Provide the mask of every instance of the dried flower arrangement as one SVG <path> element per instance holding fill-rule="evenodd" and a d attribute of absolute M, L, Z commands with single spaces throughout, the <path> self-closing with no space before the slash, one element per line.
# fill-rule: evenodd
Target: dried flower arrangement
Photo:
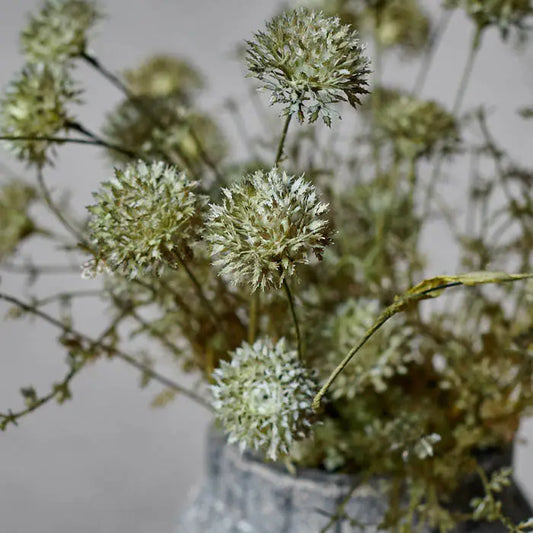
<path fill-rule="evenodd" d="M 46 403 L 69 399 L 71 382 L 88 362 L 104 355 L 118 358 L 165 386 L 157 404 L 182 394 L 212 410 L 231 443 L 263 453 L 265 460 L 284 460 L 290 470 L 303 466 L 337 472 L 379 474 L 389 479 L 391 507 L 383 526 L 410 532 L 414 521 L 447 531 L 464 520 L 499 521 L 511 532 L 532 530 L 532 520 L 514 524 L 503 512 L 496 495 L 510 479 L 507 469 L 487 478 L 476 460 L 478 451 L 511 443 L 520 421 L 533 407 L 533 337 L 532 294 L 533 206 L 531 170 L 517 165 L 492 136 L 484 108 L 460 114 L 470 68 L 487 29 L 498 28 L 504 41 L 516 34 L 525 41 L 528 17 L 533 13 L 529 0 L 446 1 L 442 9 L 464 9 L 475 25 L 471 51 L 452 111 L 418 96 L 429 66 L 425 60 L 414 91 L 379 86 L 380 59 L 390 49 L 402 51 L 407 59 L 430 58 L 437 30 L 415 0 L 313 0 L 282 12 L 246 43 L 247 70 L 282 111 L 281 135 L 257 148 L 262 155 L 236 164 L 228 162 L 228 148 L 216 121 L 196 108 L 194 97 L 203 79 L 191 65 L 169 56 L 157 56 L 117 77 L 87 50 L 88 36 L 102 14 L 92 0 L 46 0 L 42 11 L 32 16 L 20 39 L 27 63 L 0 100 L 0 133 L 3 144 L 37 173 L 37 185 L 10 181 L 0 189 L 0 264 L 8 265 L 21 242 L 41 233 L 55 239 L 56 234 L 35 221 L 29 209 L 33 203 L 44 202 L 70 237 L 66 253 L 85 254 L 83 276 L 105 278 L 99 290 L 114 315 L 101 337 L 93 338 L 73 328 L 67 316 L 60 319 L 47 312 L 42 301 L 27 302 L 0 290 L 0 299 L 12 304 L 11 317 L 37 316 L 56 326 L 68 355 L 68 373 L 43 396 L 32 387 L 22 388 L 26 408 L 0 413 L 0 429 L 5 430 Z M 95 194 L 87 221 L 75 220 L 53 199 L 43 175 L 63 143 L 92 144 L 106 149 L 116 168 Z M 436 192 L 444 165 L 457 154 L 468 155 L 490 171 L 476 172 L 469 191 L 469 210 L 480 216 L 480 233 L 460 231 Z M 125 98 L 108 117 L 100 136 L 80 123 L 71 109 L 83 93 L 74 78 L 74 64 L 84 61 L 121 90 Z M 443 216 L 454 234 L 465 274 L 425 278 L 420 234 L 436 212 Z M 205 391 L 192 391 L 156 372 L 147 361 L 124 350 L 122 343 L 133 329 L 156 341 L 188 370 L 205 379 Z M 356 150 L 334 150 L 316 131 L 315 121 L 335 129 L 344 101 L 361 116 L 358 132 L 348 140 Z M 486 493 L 471 502 L 470 512 L 455 512 L 447 504 L 464 477 L 478 471 Z M 464 287 L 448 308 L 423 313 L 418 303 Z M 370 61 L 360 35 L 371 40 L 375 57 Z M 404 505 L 395 496 L 400 484 L 409 496 Z M 475 128 L 482 138 L 473 142 L 465 133 Z M 423 163 L 433 169 L 428 178 L 419 170 Z M 72 304 L 76 292 L 59 297 Z M 39 264 L 30 273 L 39 277 Z"/>

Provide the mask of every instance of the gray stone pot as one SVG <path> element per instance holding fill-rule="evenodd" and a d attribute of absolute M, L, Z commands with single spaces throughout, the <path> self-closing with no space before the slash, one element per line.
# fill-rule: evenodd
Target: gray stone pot
<path fill-rule="evenodd" d="M 226 445 L 222 436 L 212 429 L 209 436 L 207 472 L 207 478 L 188 505 L 175 533 L 319 533 L 329 522 L 358 478 L 352 476 L 327 473 L 315 470 L 299 470 L 296 476 L 290 475 L 279 465 L 265 464 L 248 454 L 240 455 L 235 447 Z M 373 478 L 357 487 L 345 509 L 348 516 L 358 521 L 359 525 L 350 524 L 347 520 L 338 519 L 328 531 L 332 533 L 376 532 L 389 504 L 380 489 L 381 481 L 377 478 Z M 507 515 L 518 521 L 527 518 L 533 514 L 527 502 L 516 486 L 511 486 L 503 496 Z M 488 471 L 510 464 L 510 453 L 493 453 L 481 458 L 482 463 Z M 504 530 L 493 524 L 482 525 L 475 524 L 462 527 L 460 531 L 493 533 Z M 475 481 L 467 484 L 458 496 L 458 502 L 467 503 L 479 488 Z"/>

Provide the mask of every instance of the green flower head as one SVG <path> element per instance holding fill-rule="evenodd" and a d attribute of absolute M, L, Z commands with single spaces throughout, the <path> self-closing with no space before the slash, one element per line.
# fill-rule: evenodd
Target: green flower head
<path fill-rule="evenodd" d="M 418 0 L 293 0 L 293 3 L 306 6 L 311 9 L 323 11 L 327 16 L 338 16 L 342 22 L 350 24 L 365 34 L 373 35 L 382 48 L 399 47 L 403 52 L 414 53 L 419 51 L 427 44 L 430 31 L 430 20 L 421 8 Z"/>
<path fill-rule="evenodd" d="M 136 96 L 161 97 L 176 95 L 181 96 L 184 102 L 189 101 L 193 93 L 203 86 L 203 80 L 199 72 L 186 61 L 172 56 L 162 55 L 156 55 L 148 59 L 136 68 L 125 71 L 124 76 L 130 92 Z"/>
<path fill-rule="evenodd" d="M 15 251 L 20 242 L 30 235 L 36 230 L 33 222 L 28 213 L 28 210 L 31 204 L 36 198 L 36 191 L 31 187 L 17 181 L 11 181 L 0 187 L 0 262 Z"/>
<path fill-rule="evenodd" d="M 18 78 L 13 81 L 0 103 L 0 131 L 3 136 L 13 136 L 27 139 L 37 137 L 43 138 L 56 136 L 60 131 L 67 129 L 69 123 L 75 121 L 67 109 L 68 104 L 79 103 L 79 92 L 67 72 L 61 68 L 55 68 L 42 64 L 35 64 L 26 66 Z M 21 140 L 12 140 L 3 142 L 21 160 L 41 166 L 50 161 L 47 151 L 55 145 L 46 140 L 35 141 Z"/>
<path fill-rule="evenodd" d="M 197 184 L 188 180 L 184 173 L 178 173 L 174 168 L 159 162 L 148 165 L 140 161 L 135 164 L 130 164 L 123 170 L 116 170 L 114 179 L 104 183 L 99 192 L 94 194 L 97 204 L 88 207 L 92 217 L 89 223 L 92 241 L 97 251 L 94 264 L 101 268 L 102 261 L 111 271 L 118 271 L 132 278 L 143 272 L 160 273 L 165 264 L 171 263 L 176 264 L 178 255 L 190 254 L 190 246 L 198 237 L 202 222 L 202 211 L 206 201 L 194 192 Z"/>
<path fill-rule="evenodd" d="M 328 223 L 322 216 L 327 213 L 328 206 L 318 200 L 316 189 L 302 177 L 290 176 L 276 167 L 269 172 L 257 171 L 227 189 L 223 189 L 223 198 L 220 205 L 212 205 L 208 216 L 206 238 L 211 243 L 216 265 L 222 267 L 221 273 L 228 276 L 235 284 L 248 284 L 252 290 L 280 287 L 286 277 L 293 276 L 296 264 L 308 262 L 311 252 L 320 258 L 324 247 L 328 242 Z"/>
<path fill-rule="evenodd" d="M 285 106 L 284 114 L 296 113 L 300 121 L 315 122 L 320 115 L 327 125 L 331 125 L 331 117 L 334 112 L 330 105 L 342 101 L 347 101 L 354 107 L 360 103 L 360 96 L 366 93 L 367 81 L 369 73 L 369 61 L 364 54 L 364 46 L 359 40 L 357 32 L 348 25 L 343 25 L 337 17 L 328 17 L 321 13 L 302 8 L 286 12 L 267 23 L 265 32 L 258 32 L 255 36 L 255 40 L 248 42 L 247 59 L 250 76 L 260 79 L 263 88 L 271 92 L 271 103 L 280 103 Z"/>
<path fill-rule="evenodd" d="M 377 127 L 384 137 L 392 142 L 397 153 L 406 158 L 430 156 L 437 150 L 452 151 L 459 139 L 458 127 L 454 117 L 436 102 L 420 100 L 406 93 L 389 89 L 379 89 L 373 92 L 373 98 L 377 98 L 379 103 L 375 117 Z"/>
<path fill-rule="evenodd" d="M 163 154 L 183 154 L 188 163 L 196 167 L 202 163 L 202 157 L 198 144 L 193 137 L 192 130 L 213 162 L 221 162 L 228 150 L 222 134 L 216 122 L 209 116 L 200 112 L 191 110 L 183 105 L 180 97 L 172 95 L 157 97 L 142 97 L 137 101 L 126 100 L 121 103 L 108 115 L 104 128 L 105 135 L 116 144 L 124 146 L 150 160 L 160 159 Z M 124 155 L 111 150 L 109 155 L 115 160 L 124 160 Z M 149 109 L 150 117 L 138 107 L 141 100 L 144 109 Z M 151 116 L 159 117 L 156 125 Z"/>
<path fill-rule="evenodd" d="M 317 388 L 308 370 L 303 367 L 298 359 L 297 352 L 288 348 L 283 337 L 275 344 L 269 339 L 259 339 L 252 345 L 245 343 L 231 354 L 231 362 L 222 361 L 213 374 L 214 383 L 211 387 L 212 401 L 216 416 L 228 434 L 229 443 L 238 443 L 242 453 L 246 447 L 264 452 L 269 459 L 276 460 L 279 455 L 287 455 L 293 442 L 304 438 L 309 435 L 313 418 L 311 403 Z"/>
<path fill-rule="evenodd" d="M 503 38 L 506 38 L 511 28 L 514 27 L 521 30 L 526 28 L 526 19 L 533 14 L 533 7 L 530 0 L 446 0 L 445 5 L 452 8 L 462 7 L 473 20 L 480 30 L 482 30 L 490 26 L 495 26 L 499 28 Z"/>
<path fill-rule="evenodd" d="M 21 35 L 22 48 L 28 62 L 64 63 L 84 53 L 86 49 L 87 34 L 92 27 L 102 16 L 95 2 L 87 0 L 47 0 L 41 11 L 31 17 L 28 25 Z"/>

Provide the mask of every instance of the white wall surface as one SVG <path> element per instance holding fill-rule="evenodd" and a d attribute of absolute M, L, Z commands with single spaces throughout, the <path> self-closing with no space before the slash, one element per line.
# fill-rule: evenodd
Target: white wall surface
<path fill-rule="evenodd" d="M 117 362 L 100 361 L 85 370 L 73 384 L 74 399 L 63 406 L 49 405 L 0 436 L 0 533 L 169 533 L 189 489 L 202 475 L 203 435 L 209 419 L 202 410 L 182 397 L 163 410 L 151 410 L 149 404 L 158 387 L 139 390 L 136 371 Z M 131 66 L 153 53 L 165 51 L 191 57 L 208 78 L 209 87 L 201 102 L 208 111 L 219 113 L 223 120 L 222 104 L 229 95 L 244 99 L 250 83 L 244 79 L 244 67 L 232 58 L 236 43 L 248 37 L 276 11 L 277 0 L 104 0 L 104 6 L 108 16 L 93 44 L 94 53 L 115 71 Z M 479 58 L 465 106 L 483 102 L 499 107 L 493 116 L 497 134 L 523 161 L 531 163 L 531 126 L 526 127 L 513 113 L 518 105 L 533 104 L 532 52 L 520 54 L 491 35 Z M 19 386 L 34 384 L 42 390 L 64 372 L 64 354 L 55 344 L 56 332 L 39 322 L 0 322 L 0 409 L 20 407 Z M 53 189 L 71 188 L 74 207 L 80 210 L 91 201 L 90 192 L 110 173 L 99 150 L 64 146 L 56 168 L 46 174 Z M 451 104 L 468 47 L 471 26 L 457 14 L 438 52 L 438 67 L 432 71 L 424 94 Z M 0 85 L 4 86 L 23 63 L 18 53 L 17 35 L 25 23 L 25 13 L 40 5 L 36 0 L 0 0 Z M 121 96 L 85 67 L 78 72 L 86 88 L 87 105 L 81 111 L 81 120 L 98 130 L 104 115 Z M 432 237 L 427 243 L 434 275 L 455 268 L 455 253 Z M 517 474 L 533 496 L 533 447 L 523 445 L 517 451 Z M 102 323 L 100 302 L 88 301 L 77 317 L 77 326 L 94 333 Z M 40 294 L 48 294 L 71 285 L 85 287 L 76 275 L 46 279 Z M 386 67 L 389 79 L 411 86 L 413 71 L 392 59 Z M 27 292 L 20 277 L 2 274 L 2 290 Z M 40 244 L 33 253 L 37 261 L 50 262 L 54 257 Z M 2 152 L 0 162 L 24 174 L 24 169 Z M 174 367 L 163 363 L 163 370 L 177 379 L 184 379 Z M 533 424 L 525 424 L 520 435 L 533 437 Z M 439 0 L 428 0 L 426 4 L 434 10 Z M 253 118 L 250 127 L 256 130 L 262 126 Z M 460 187 L 454 189 L 460 202 Z"/>

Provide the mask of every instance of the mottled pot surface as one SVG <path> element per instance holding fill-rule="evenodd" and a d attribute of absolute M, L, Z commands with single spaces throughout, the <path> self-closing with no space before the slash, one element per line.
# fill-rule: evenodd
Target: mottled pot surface
<path fill-rule="evenodd" d="M 282 466 L 263 463 L 249 454 L 241 455 L 235 447 L 226 445 L 221 434 L 213 430 L 209 433 L 207 478 L 191 500 L 178 524 L 176 533 L 318 533 L 330 523 L 338 508 L 358 480 L 352 476 L 326 473 L 318 470 L 302 470 L 292 476 Z M 332 533 L 376 532 L 389 504 L 380 485 L 384 483 L 378 478 L 373 478 L 358 485 L 345 508 L 346 514 L 358 523 L 353 523 L 341 518 L 334 520 L 328 531 Z M 517 521 L 531 515 L 531 509 L 517 487 L 512 485 L 503 496 L 504 506 L 508 515 Z M 480 459 L 489 471 L 511 462 L 510 454 L 498 453 Z M 461 527 L 461 532 L 471 531 L 491 533 L 503 531 L 498 525 L 475 525 Z M 461 493 L 460 500 L 468 502 L 476 487 L 466 486 L 468 495 Z M 423 533 L 431 531 L 424 528 Z"/>

